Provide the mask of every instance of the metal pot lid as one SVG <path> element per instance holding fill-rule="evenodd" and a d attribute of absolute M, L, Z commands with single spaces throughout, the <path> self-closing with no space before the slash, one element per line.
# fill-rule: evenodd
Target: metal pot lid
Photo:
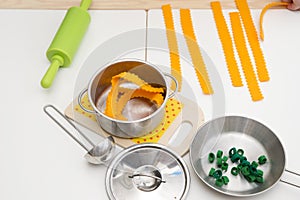
<path fill-rule="evenodd" d="M 109 199 L 120 200 L 150 199 L 171 199 L 175 200 L 184 199 L 189 189 L 190 183 L 190 178 L 188 169 L 185 163 L 179 155 L 162 145 L 154 144 L 139 144 L 130 147 L 124 150 L 115 157 L 108 168 L 106 175 L 106 189 Z"/>

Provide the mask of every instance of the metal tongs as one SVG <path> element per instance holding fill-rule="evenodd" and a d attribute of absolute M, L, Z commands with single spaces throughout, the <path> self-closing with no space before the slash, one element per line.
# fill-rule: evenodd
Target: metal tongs
<path fill-rule="evenodd" d="M 73 139 L 84 149 L 87 151 L 87 152 L 84 157 L 90 163 L 98 165 L 99 164 L 103 164 L 107 162 L 112 158 L 113 152 L 115 149 L 115 144 L 114 140 L 112 136 L 107 137 L 99 143 L 98 144 L 94 144 L 83 132 L 74 125 L 74 123 L 63 114 L 55 107 L 52 105 L 48 105 L 44 106 L 44 112 L 58 125 Z M 83 137 L 86 142 L 92 147 L 89 147 L 84 143 L 79 140 L 75 135 L 74 130 L 76 132 Z M 68 128 L 61 123 L 63 121 L 69 125 L 71 126 Z M 72 128 L 74 131 L 71 131 Z"/>

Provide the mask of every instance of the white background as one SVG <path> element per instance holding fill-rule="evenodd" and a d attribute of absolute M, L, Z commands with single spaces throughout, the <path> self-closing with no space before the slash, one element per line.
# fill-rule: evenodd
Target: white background
<path fill-rule="evenodd" d="M 102 43 L 119 34 L 136 29 L 146 28 L 146 11 L 91 11 L 92 22 L 71 66 L 59 71 L 52 87 L 48 90 L 42 89 L 39 83 L 49 64 L 46 58 L 45 53 L 61 21 L 65 15 L 65 11 L 13 10 L 0 10 L 0 57 L 1 113 L 0 152 L 1 157 L 0 166 L 0 199 L 10 200 L 23 199 L 30 200 L 45 199 L 71 199 L 75 200 L 84 199 L 107 199 L 104 182 L 106 166 L 92 166 L 83 159 L 84 152 L 43 113 L 43 106 L 50 103 L 56 105 L 60 110 L 64 110 L 73 98 L 76 78 L 85 60 L 92 51 Z M 300 130 L 299 125 L 300 97 L 298 87 L 300 83 L 299 75 L 300 29 L 300 12 L 292 12 L 285 10 L 273 10 L 266 14 L 264 23 L 265 31 L 265 40 L 261 45 L 265 56 L 271 79 L 269 82 L 260 84 L 265 100 L 258 102 L 252 102 L 246 87 L 240 88 L 232 88 L 211 11 L 207 10 L 193 10 L 192 14 L 198 42 L 212 60 L 221 77 L 225 94 L 225 114 L 241 115 L 255 119 L 263 123 L 273 130 L 281 140 L 285 148 L 287 159 L 286 168 L 300 173 L 299 156 L 299 148 Z M 191 185 L 187 199 L 231 199 L 231 197 L 220 194 L 210 189 L 198 179 L 190 166 L 188 156 L 183 157 L 188 164 L 191 174 Z M 299 199 L 300 190 L 279 182 L 274 188 L 267 192 L 251 198 L 262 199 Z M 206 120 L 213 118 L 212 110 L 210 102 L 211 98 L 202 94 L 195 77 L 188 77 L 197 93 L 198 103 L 204 112 Z M 163 18 L 160 10 L 151 10 L 148 14 L 148 27 L 153 28 L 164 28 Z M 147 55 L 148 61 L 159 64 L 168 65 L 169 59 L 168 54 L 159 54 L 149 51 Z M 253 17 L 257 27 L 260 10 L 253 10 Z M 138 52 L 134 57 L 144 59 L 144 53 Z M 174 10 L 174 17 L 179 23 L 178 12 Z M 178 22 L 175 29 L 181 31 Z M 147 38 L 152 38 L 150 33 Z M 227 10 L 225 16 L 229 15 Z"/>

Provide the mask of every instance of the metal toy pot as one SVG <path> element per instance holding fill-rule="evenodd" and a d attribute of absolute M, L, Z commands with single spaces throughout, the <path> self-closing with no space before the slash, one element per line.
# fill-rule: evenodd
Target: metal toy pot
<path fill-rule="evenodd" d="M 177 90 L 177 81 L 173 76 L 163 73 L 154 65 L 144 61 L 138 60 L 121 60 L 102 68 L 92 77 L 86 90 L 82 91 L 78 98 L 78 102 L 82 109 L 87 112 L 95 114 L 99 125 L 106 131 L 112 135 L 124 138 L 134 138 L 143 136 L 157 127 L 164 117 L 165 107 L 167 100 L 173 96 Z M 152 86 L 164 88 L 164 101 L 159 107 L 155 105 L 148 100 L 143 98 L 130 100 L 124 109 L 125 114 L 128 118 L 128 121 L 115 119 L 104 114 L 104 110 L 106 105 L 106 100 L 111 87 L 111 81 L 112 77 L 123 72 L 130 72 L 135 74 L 146 82 Z M 88 94 L 88 98 L 93 109 L 93 110 L 86 109 L 81 103 L 81 99 L 86 91 Z M 171 78 L 175 83 L 176 87 L 175 91 L 171 93 L 168 87 L 166 77 Z M 134 87 L 133 85 L 129 87 Z"/>

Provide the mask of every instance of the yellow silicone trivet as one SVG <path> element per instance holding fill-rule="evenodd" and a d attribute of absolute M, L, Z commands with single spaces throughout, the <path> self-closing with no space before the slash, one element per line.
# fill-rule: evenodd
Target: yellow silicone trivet
<path fill-rule="evenodd" d="M 235 43 L 237 51 L 239 55 L 242 67 L 248 87 L 251 96 L 253 101 L 263 100 L 263 96 L 259 87 L 253 67 L 246 45 L 246 41 L 244 35 L 241 23 L 239 13 L 237 12 L 231 12 L 230 15 L 230 19 L 232 28 L 233 36 Z"/>
<path fill-rule="evenodd" d="M 165 132 L 173 122 L 182 110 L 183 106 L 180 102 L 173 98 L 172 98 L 167 101 L 167 102 L 165 110 L 165 114 L 164 118 L 161 123 L 157 128 L 150 132 L 145 136 L 140 138 L 135 138 L 131 139 L 133 142 L 138 143 L 142 143 L 153 142 L 157 143 L 161 138 Z"/>
<path fill-rule="evenodd" d="M 160 124 L 153 131 L 149 132 L 146 136 L 138 138 L 134 138 L 130 139 L 132 142 L 136 143 L 140 143 L 153 142 L 157 143 L 161 138 L 172 123 L 182 110 L 183 108 L 183 104 L 177 100 L 173 98 L 169 98 L 166 104 L 165 110 L 165 114 L 164 118 Z M 74 106 L 74 110 L 84 116 L 95 122 L 97 121 L 95 115 L 85 112 L 78 104 Z M 92 107 L 88 99 L 88 95 L 84 95 L 81 102 L 83 106 L 89 109 Z"/>
<path fill-rule="evenodd" d="M 214 1 L 216 2 L 211 2 L 211 6 L 213 13 L 217 29 L 222 46 L 226 61 L 227 65 L 227 67 L 231 80 L 233 86 L 238 87 L 243 86 L 243 85 L 237 62 L 235 58 L 233 44 L 231 36 L 223 14 L 222 12 L 221 5 L 219 1 Z"/>

